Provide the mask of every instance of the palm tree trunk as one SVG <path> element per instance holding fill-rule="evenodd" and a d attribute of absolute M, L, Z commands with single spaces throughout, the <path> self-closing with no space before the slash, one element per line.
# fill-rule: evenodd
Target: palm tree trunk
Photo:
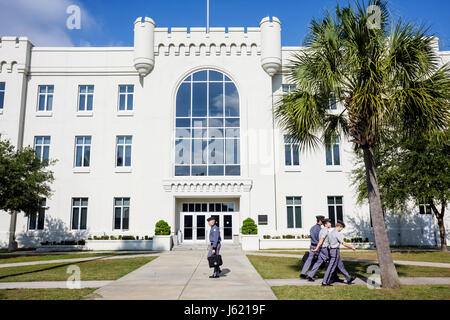
<path fill-rule="evenodd" d="M 15 240 L 15 235 L 17 216 L 17 211 L 16 213 L 15 211 L 11 213 L 10 225 L 9 234 L 9 240 L 8 251 L 11 252 L 16 250 L 17 248 L 17 244 Z"/>
<path fill-rule="evenodd" d="M 448 252 L 446 234 L 444 219 L 445 210 L 446 204 L 446 202 L 442 202 L 441 212 L 440 213 L 434 204 L 433 202 L 431 205 L 432 209 L 436 217 L 438 223 L 440 235 L 441 251 L 444 252 Z"/>
<path fill-rule="evenodd" d="M 367 147 L 363 148 L 366 173 L 366 179 L 368 191 L 369 205 L 374 232 L 378 258 L 381 274 L 382 288 L 400 288 L 400 282 L 398 276 L 392 257 L 383 214 L 379 189 L 376 173 L 373 151 L 371 148 Z"/>

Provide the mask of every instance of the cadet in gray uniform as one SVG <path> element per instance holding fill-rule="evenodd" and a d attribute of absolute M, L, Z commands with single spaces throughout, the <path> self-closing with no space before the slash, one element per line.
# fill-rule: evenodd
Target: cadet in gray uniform
<path fill-rule="evenodd" d="M 310 249 L 313 250 L 315 249 L 319 241 L 319 234 L 321 230 L 322 222 L 325 218 L 325 217 L 320 215 L 315 217 L 317 222 L 310 230 L 311 243 L 310 244 Z M 310 252 L 306 261 L 303 266 L 300 276 L 301 279 L 306 279 L 306 273 L 309 269 L 316 254 L 317 253 Z"/>
<path fill-rule="evenodd" d="M 331 228 L 331 219 L 324 219 L 323 224 L 324 228 L 322 228 L 319 234 L 319 242 L 316 248 L 310 251 L 314 253 L 318 252 L 318 259 L 309 273 L 307 278 L 309 282 L 314 282 L 314 277 L 316 273 L 319 269 L 322 264 L 329 259 L 329 247 L 328 234 Z"/>
<path fill-rule="evenodd" d="M 332 276 L 336 268 L 346 277 L 347 284 L 351 284 L 355 279 L 355 277 L 351 277 L 346 270 L 340 257 L 340 248 L 339 250 L 341 244 L 350 249 L 355 250 L 353 246 L 343 241 L 343 235 L 340 233 L 346 225 L 342 221 L 338 220 L 335 229 L 328 234 L 328 238 L 330 249 L 330 261 L 325 275 L 321 286 L 331 286 Z"/>
<path fill-rule="evenodd" d="M 211 227 L 210 233 L 209 235 L 210 245 L 208 255 L 209 258 L 213 255 L 218 255 L 220 251 L 221 245 L 221 240 L 220 231 L 219 227 L 215 224 L 216 222 L 214 217 L 211 217 L 207 219 L 208 223 Z M 212 278 L 219 278 L 220 273 L 221 271 L 219 266 L 215 266 L 213 275 L 209 277 Z"/>

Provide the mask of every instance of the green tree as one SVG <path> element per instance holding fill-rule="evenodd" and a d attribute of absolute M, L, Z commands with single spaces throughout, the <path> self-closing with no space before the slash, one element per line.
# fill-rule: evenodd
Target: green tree
<path fill-rule="evenodd" d="M 35 152 L 32 148 L 27 147 L 16 151 L 9 141 L 0 139 L 0 209 L 11 215 L 9 241 L 9 252 L 16 249 L 15 235 L 17 214 L 23 211 L 25 215 L 33 214 L 39 211 L 42 199 L 47 198 L 51 195 L 51 189 L 50 184 L 54 181 L 53 173 L 48 170 L 49 161 L 41 161 L 36 157 Z"/>
<path fill-rule="evenodd" d="M 171 229 L 167 222 L 163 220 L 161 220 L 157 222 L 155 226 L 155 235 L 170 235 L 170 231 Z"/>
<path fill-rule="evenodd" d="M 445 209 L 450 200 L 450 146 L 447 142 L 439 143 L 434 139 L 421 134 L 414 136 L 403 137 L 394 131 L 383 139 L 376 149 L 374 155 L 383 209 L 394 212 L 411 212 L 410 204 L 416 206 L 420 204 L 426 204 L 430 205 L 439 227 L 441 250 L 447 252 L 447 246 L 446 233 L 444 221 Z M 363 203 L 367 198 L 367 187 L 364 177 L 364 169 L 361 162 L 359 167 L 353 170 L 353 182 L 358 191 L 358 200 Z M 363 155 L 359 154 L 360 161 Z"/>
<path fill-rule="evenodd" d="M 275 109 L 275 116 L 286 133 L 299 142 L 302 149 L 314 148 L 320 145 L 329 143 L 340 136 L 346 136 L 352 141 L 356 150 L 362 150 L 364 161 L 370 212 L 372 219 L 383 288 L 397 288 L 400 284 L 391 253 L 384 220 L 374 160 L 374 150 L 385 130 L 394 127 L 398 130 L 408 132 L 430 128 L 441 130 L 448 126 L 449 114 L 450 71 L 447 65 L 439 67 L 440 60 L 434 46 L 434 38 L 429 35 L 426 28 L 418 27 L 400 20 L 389 28 L 389 14 L 386 1 L 369 0 L 342 7 L 337 5 L 334 13 L 330 11 L 322 20 L 313 19 L 302 50 L 293 57 L 285 71 L 287 78 L 298 87 L 292 94 L 284 95 Z M 329 110 L 330 96 L 343 106 L 343 111 L 338 113 Z M 376 6 L 375 14 L 371 6 Z"/>

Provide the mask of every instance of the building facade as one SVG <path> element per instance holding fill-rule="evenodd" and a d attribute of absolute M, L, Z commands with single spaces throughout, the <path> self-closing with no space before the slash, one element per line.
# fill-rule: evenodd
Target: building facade
<path fill-rule="evenodd" d="M 167 220 L 173 233 L 186 243 L 206 243 L 208 229 L 206 217 L 217 215 L 224 242 L 238 242 L 242 220 L 250 217 L 257 222 L 260 236 L 307 235 L 318 214 L 346 221 L 346 236 L 373 239 L 368 206 L 358 205 L 350 174 L 356 162 L 351 143 L 343 137 L 334 143 L 311 152 L 303 152 L 282 133 L 273 117 L 274 105 L 281 95 L 293 89 L 281 73 L 282 68 L 301 47 L 283 47 L 281 43 L 281 23 L 276 17 L 262 19 L 259 27 L 247 28 L 190 28 L 158 28 L 150 17 L 135 20 L 135 47 L 36 47 L 26 38 L 2 37 L 0 44 L 0 133 L 17 147 L 32 146 L 40 158 L 58 160 L 50 168 L 55 174 L 52 197 L 43 200 L 43 210 L 32 217 L 18 216 L 17 239 L 22 246 L 32 246 L 47 240 L 56 241 L 105 235 L 153 236 L 156 221 Z M 439 239 L 434 217 L 424 207 L 405 217 L 393 216 L 388 224 L 390 241 L 395 244 L 436 245 Z M 8 245 L 9 214 L 0 213 L 0 245 Z M 450 61 L 450 52 L 440 52 L 443 61 Z M 330 101 L 330 109 L 339 112 L 341 107 Z"/>

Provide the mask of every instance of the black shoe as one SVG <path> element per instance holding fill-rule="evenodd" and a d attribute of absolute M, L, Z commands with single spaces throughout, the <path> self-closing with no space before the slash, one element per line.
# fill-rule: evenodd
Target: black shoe
<path fill-rule="evenodd" d="M 308 276 L 307 279 L 309 282 L 314 282 L 316 281 L 312 278 Z"/>
<path fill-rule="evenodd" d="M 352 284 L 352 282 L 357 278 L 355 277 L 350 277 L 350 279 L 346 282 L 348 285 Z"/>
<path fill-rule="evenodd" d="M 208 277 L 211 278 L 219 278 L 219 275 L 214 274 L 214 275 Z"/>
<path fill-rule="evenodd" d="M 300 274 L 299 278 L 300 276 L 300 279 L 307 279 L 307 276 L 303 274 Z"/>
<path fill-rule="evenodd" d="M 320 285 L 324 287 L 329 286 L 333 286 L 330 284 L 326 284 L 323 283 Z"/>

